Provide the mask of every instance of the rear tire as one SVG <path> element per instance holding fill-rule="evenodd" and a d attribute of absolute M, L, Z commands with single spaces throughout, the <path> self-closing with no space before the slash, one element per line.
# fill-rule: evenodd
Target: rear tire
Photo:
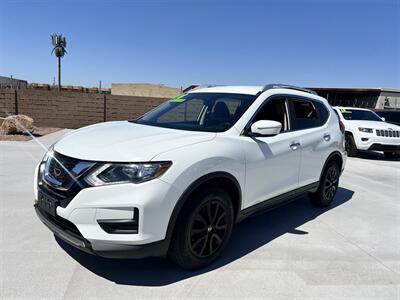
<path fill-rule="evenodd" d="M 323 207 L 329 206 L 332 202 L 336 194 L 338 188 L 339 182 L 339 178 L 340 172 L 338 164 L 334 161 L 330 161 L 326 166 L 321 177 L 317 191 L 313 193 L 309 193 L 310 199 L 313 205 Z"/>
<path fill-rule="evenodd" d="M 356 157 L 358 153 L 357 147 L 353 137 L 352 134 L 348 133 L 346 133 L 345 138 L 345 148 L 349 157 Z"/>
<path fill-rule="evenodd" d="M 181 267 L 187 269 L 192 269 L 204 267 L 212 262 L 219 256 L 226 246 L 231 234 L 234 222 L 234 212 L 230 196 L 223 189 L 217 188 L 208 188 L 192 196 L 194 197 L 183 207 L 176 223 L 168 255 L 169 259 Z"/>

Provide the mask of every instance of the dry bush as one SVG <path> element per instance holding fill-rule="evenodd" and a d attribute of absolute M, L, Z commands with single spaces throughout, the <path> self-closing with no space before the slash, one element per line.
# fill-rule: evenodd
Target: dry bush
<path fill-rule="evenodd" d="M 22 134 L 26 132 L 27 131 L 32 133 L 35 129 L 34 124 L 33 126 L 34 121 L 33 119 L 25 115 L 12 115 L 5 118 L 2 118 L 3 122 L 0 127 L 0 134 L 7 135 Z"/>

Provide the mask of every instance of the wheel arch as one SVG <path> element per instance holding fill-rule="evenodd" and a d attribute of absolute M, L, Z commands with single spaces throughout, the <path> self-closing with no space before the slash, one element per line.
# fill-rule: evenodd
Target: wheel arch
<path fill-rule="evenodd" d="M 356 139 L 356 132 L 355 134 L 353 130 L 349 130 L 348 128 L 345 128 L 345 136 L 348 135 L 350 135 L 353 139 L 356 147 L 358 150 L 359 145 L 358 144 L 358 139 Z"/>
<path fill-rule="evenodd" d="M 348 129 L 348 127 L 345 131 L 346 149 L 347 153 L 348 151 L 348 156 L 356 156 L 357 154 L 357 153 L 362 145 L 359 133 L 353 128 Z M 350 149 L 347 148 L 347 140 L 349 136 L 352 140 L 354 144 L 354 153 L 351 153 Z"/>
<path fill-rule="evenodd" d="M 328 164 L 332 161 L 338 162 L 339 170 L 341 172 L 343 165 L 343 158 L 340 152 L 339 151 L 335 151 L 331 153 L 326 160 L 321 171 L 320 178 L 319 176 L 319 181 L 320 183 L 323 174 Z"/>
<path fill-rule="evenodd" d="M 240 185 L 238 181 L 232 174 L 225 172 L 214 172 L 205 175 L 199 178 L 195 181 L 185 190 L 176 203 L 171 215 L 168 225 L 166 235 L 166 239 L 168 240 L 168 244 L 171 241 L 175 226 L 182 209 L 187 201 L 189 201 L 189 196 L 196 192 L 202 187 L 206 185 L 216 185 L 225 187 L 226 192 L 231 196 L 232 203 L 234 208 L 234 216 L 236 221 L 242 206 L 242 191 Z"/>
<path fill-rule="evenodd" d="M 349 130 L 350 129 L 345 128 L 345 133 L 343 134 L 347 135 L 351 135 L 354 139 L 354 135 L 353 131 Z"/>

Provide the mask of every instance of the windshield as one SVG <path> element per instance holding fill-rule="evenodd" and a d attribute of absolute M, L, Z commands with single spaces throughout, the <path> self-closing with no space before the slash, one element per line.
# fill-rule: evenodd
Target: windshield
<path fill-rule="evenodd" d="M 345 109 L 340 109 L 340 111 L 345 119 L 348 120 L 358 120 L 377 121 L 382 121 L 380 117 L 378 115 L 371 111 L 365 110 Z"/>
<path fill-rule="evenodd" d="M 133 122 L 141 124 L 178 129 L 195 131 L 218 132 L 222 132 L 231 128 L 253 102 L 257 97 L 254 95 L 250 95 L 223 93 L 190 93 L 181 95 L 162 104 L 153 110 Z"/>

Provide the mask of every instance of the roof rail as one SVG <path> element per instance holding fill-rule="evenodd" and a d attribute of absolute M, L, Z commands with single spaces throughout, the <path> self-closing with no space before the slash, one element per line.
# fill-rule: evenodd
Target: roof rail
<path fill-rule="evenodd" d="M 264 92 L 270 89 L 283 88 L 287 89 L 291 89 L 305 92 L 316 95 L 318 94 L 315 91 L 291 85 L 283 84 L 266 84 L 258 94 L 259 95 Z"/>
<path fill-rule="evenodd" d="M 198 84 L 193 84 L 187 87 L 182 90 L 183 93 L 189 92 L 189 91 L 197 88 L 201 86 Z"/>
<path fill-rule="evenodd" d="M 193 84 L 189 86 L 184 89 L 183 88 L 183 93 L 186 93 L 192 90 L 193 90 L 201 88 L 207 88 L 220 86 L 221 85 L 212 84 L 208 84 L 204 85 L 200 84 Z"/>

